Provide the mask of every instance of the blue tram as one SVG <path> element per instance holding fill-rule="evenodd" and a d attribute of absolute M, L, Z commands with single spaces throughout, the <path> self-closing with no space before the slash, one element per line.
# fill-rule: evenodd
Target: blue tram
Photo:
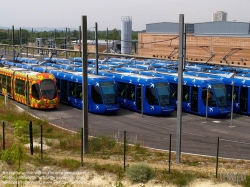
<path fill-rule="evenodd" d="M 169 85 L 166 79 L 158 77 L 158 78 L 154 77 L 142 76 L 142 75 L 127 73 L 122 73 L 106 70 L 98 71 L 100 75 L 113 77 L 115 82 L 118 97 L 118 101 L 121 107 L 134 111 L 139 112 L 143 109 L 143 113 L 149 115 L 170 115 L 174 110 L 174 106 L 170 104 L 169 96 L 170 94 Z M 95 73 L 94 69 L 91 73 Z"/>
<path fill-rule="evenodd" d="M 220 74 L 203 73 L 199 72 L 185 72 L 185 74 L 187 74 L 201 77 L 212 78 L 217 78 L 223 81 L 226 86 L 227 93 L 230 103 L 232 100 L 232 96 L 233 98 L 233 110 L 234 112 L 243 114 L 250 115 L 250 90 L 250 78 L 248 77 L 244 77 L 238 76 L 232 77 L 234 76 L 229 77 L 229 75 L 224 73 Z M 232 92 L 232 85 L 234 85 L 234 91 L 232 95 Z"/>
<path fill-rule="evenodd" d="M 114 81 L 112 78 L 89 74 L 88 75 L 88 111 L 92 113 L 100 114 L 117 113 L 119 110 L 119 104 L 117 103 L 117 99 L 115 90 Z M 48 73 L 50 73 L 54 75 L 57 81 L 57 88 L 59 89 L 59 93 L 60 102 L 68 104 L 80 109 L 84 108 L 83 107 L 82 98 L 82 72 L 73 72 L 57 70 L 53 70 L 47 69 Z"/>
<path fill-rule="evenodd" d="M 226 89 L 224 84 L 221 80 L 217 79 L 207 79 L 193 76 L 183 75 L 183 85 L 182 106 L 182 110 L 186 112 L 203 116 L 207 115 L 209 117 L 222 116 L 227 116 L 230 112 L 230 108 L 226 94 Z M 172 102 L 175 103 L 177 102 L 178 86 L 178 74 L 176 73 L 152 72 L 154 71 L 143 71 L 139 74 L 153 76 L 162 77 L 166 78 L 170 84 L 171 98 L 170 96 Z M 208 106 L 206 104 L 208 100 Z"/>

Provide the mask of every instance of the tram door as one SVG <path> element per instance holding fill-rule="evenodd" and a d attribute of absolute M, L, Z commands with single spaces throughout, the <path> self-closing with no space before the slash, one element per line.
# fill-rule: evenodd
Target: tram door
<path fill-rule="evenodd" d="M 9 76 L 7 76 L 7 92 L 8 96 L 11 96 L 11 77 Z"/>
<path fill-rule="evenodd" d="M 141 86 L 137 86 L 136 89 L 136 108 L 137 110 L 141 110 Z"/>
<path fill-rule="evenodd" d="M 192 87 L 191 98 L 191 111 L 196 112 L 198 112 L 198 87 Z"/>
<path fill-rule="evenodd" d="M 240 111 L 243 112 L 247 112 L 248 110 L 248 88 L 246 87 L 241 87 L 240 94 Z"/>
<path fill-rule="evenodd" d="M 67 96 L 68 92 L 67 83 L 69 83 L 65 80 L 61 80 L 61 91 L 60 89 L 61 96 L 60 100 L 61 102 L 65 102 L 68 103 L 68 97 Z"/>

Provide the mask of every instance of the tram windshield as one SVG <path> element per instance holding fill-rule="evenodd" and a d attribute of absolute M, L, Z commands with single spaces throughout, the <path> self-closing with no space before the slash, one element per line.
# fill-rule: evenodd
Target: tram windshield
<path fill-rule="evenodd" d="M 146 99 L 149 105 L 159 105 L 159 104 L 155 88 L 153 87 L 155 86 L 147 86 L 146 89 Z"/>
<path fill-rule="evenodd" d="M 52 99 L 56 98 L 57 94 L 56 93 L 56 87 L 54 81 L 50 79 L 45 79 L 41 81 L 40 85 L 42 96 L 46 99 Z"/>
<path fill-rule="evenodd" d="M 226 89 L 224 84 L 213 84 L 212 86 L 214 90 L 216 99 L 217 99 L 218 105 L 218 107 L 226 107 L 228 106 L 226 93 Z"/>
<path fill-rule="evenodd" d="M 160 104 L 161 106 L 165 106 L 170 104 L 169 97 L 170 93 L 170 89 L 168 84 L 166 83 L 156 83 L 155 85 L 158 93 Z"/>
<path fill-rule="evenodd" d="M 115 92 L 114 83 L 112 82 L 101 82 L 100 85 L 102 90 L 104 102 L 104 104 L 115 104 L 116 102 L 116 96 Z"/>

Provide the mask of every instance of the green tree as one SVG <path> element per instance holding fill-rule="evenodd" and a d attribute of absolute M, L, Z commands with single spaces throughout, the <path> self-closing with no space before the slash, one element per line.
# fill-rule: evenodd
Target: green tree
<path fill-rule="evenodd" d="M 24 145 L 21 143 L 23 139 L 23 133 L 27 127 L 27 125 L 25 121 L 21 121 L 19 120 L 13 124 L 12 127 L 14 127 L 14 133 L 13 135 L 16 142 L 8 149 L 0 151 L 0 158 L 7 163 L 16 167 L 16 172 L 13 176 L 16 180 L 16 186 L 24 186 L 25 179 L 23 177 L 21 169 L 21 163 L 27 159 L 27 154 L 25 150 Z"/>

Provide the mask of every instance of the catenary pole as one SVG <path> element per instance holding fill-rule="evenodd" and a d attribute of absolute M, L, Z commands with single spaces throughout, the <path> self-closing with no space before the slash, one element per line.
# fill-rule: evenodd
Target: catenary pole
<path fill-rule="evenodd" d="M 84 146 L 83 151 L 84 149 L 85 154 L 88 153 L 88 92 L 87 67 L 88 69 L 87 64 L 87 16 L 82 16 L 82 64 L 83 62 L 82 68 L 83 66 L 82 71 L 83 76 L 82 79 L 82 90 L 83 112 L 83 123 L 84 137 L 83 135 L 84 142 Z"/>
<path fill-rule="evenodd" d="M 81 48 L 82 48 L 81 43 L 82 43 L 81 40 L 82 40 L 81 35 L 81 26 L 79 26 L 79 51 L 80 57 L 82 57 Z"/>
<path fill-rule="evenodd" d="M 14 42 L 14 24 L 12 27 L 12 43 L 13 57 L 13 62 L 15 59 L 15 55 Z"/>
<path fill-rule="evenodd" d="M 95 56 L 96 60 L 95 64 L 96 68 L 95 67 L 97 76 L 98 74 L 98 25 L 96 21 L 95 26 L 95 44 L 96 52 Z"/>
<path fill-rule="evenodd" d="M 106 55 L 107 53 L 106 58 L 107 60 L 108 58 L 108 29 L 107 27 L 106 34 Z"/>
<path fill-rule="evenodd" d="M 183 46 L 184 24 L 184 16 L 185 15 L 181 14 L 179 16 L 179 48 L 178 73 L 178 84 L 177 109 L 177 129 L 176 148 L 176 162 L 179 163 L 180 163 L 181 151 L 181 140 L 182 122 L 182 89 L 183 71 Z"/>

